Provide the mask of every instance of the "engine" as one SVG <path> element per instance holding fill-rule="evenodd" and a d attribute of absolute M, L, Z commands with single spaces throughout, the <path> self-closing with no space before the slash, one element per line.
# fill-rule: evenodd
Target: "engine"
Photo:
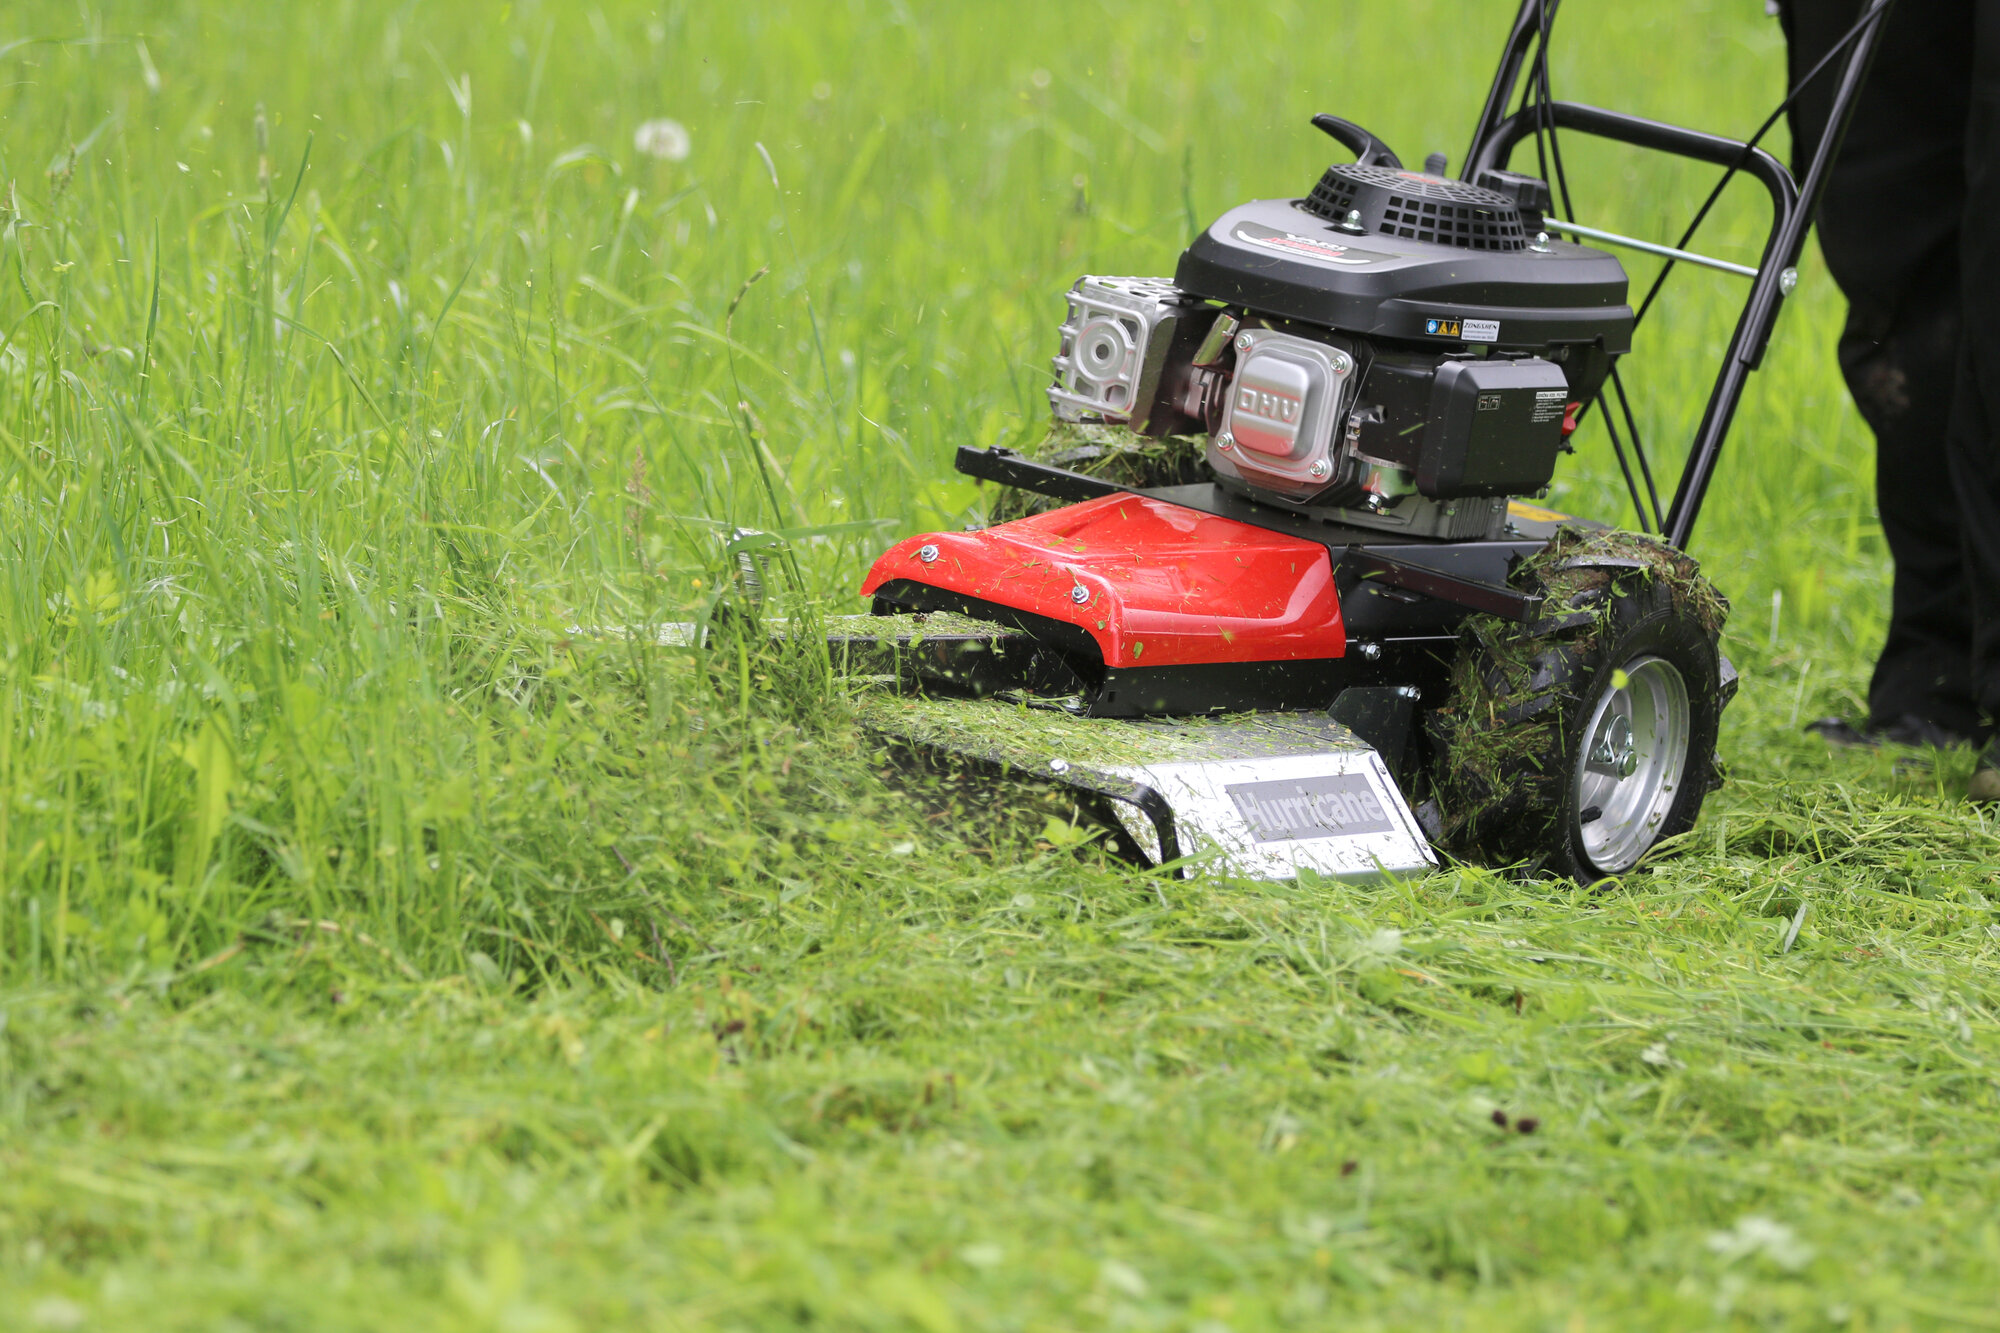
<path fill-rule="evenodd" d="M 1251 201 L 1217 219 L 1182 255 L 1174 279 L 1084 277 L 1071 289 L 1049 399 L 1062 420 L 1120 423 L 1146 435 L 1207 435 L 1206 459 L 1219 484 L 1258 500 L 1348 523 L 1433 538 L 1498 538 L 1510 498 L 1544 491 L 1580 405 L 1592 400 L 1616 356 L 1628 350 L 1634 318 L 1623 265 L 1605 252 L 1550 239 L 1542 228 L 1548 187 L 1536 178 L 1490 169 L 1471 184 L 1428 172 L 1346 163 L 1331 166 L 1306 199 Z"/>

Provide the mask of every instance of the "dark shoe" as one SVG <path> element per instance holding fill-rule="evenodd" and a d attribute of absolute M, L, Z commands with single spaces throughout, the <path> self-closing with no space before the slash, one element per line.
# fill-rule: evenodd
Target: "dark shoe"
<path fill-rule="evenodd" d="M 1977 803 L 2000 803 L 2000 742 L 1989 744 L 1981 754 L 1973 772 L 1968 788 L 1968 800 Z"/>
<path fill-rule="evenodd" d="M 1972 744 L 1972 738 L 1913 714 L 1904 714 L 1888 722 L 1871 718 L 1859 726 L 1845 718 L 1835 716 L 1820 718 L 1806 725 L 1805 730 L 1821 735 L 1829 744 L 1839 748 L 1857 748 L 1878 749 L 1885 744 L 1916 748 L 1945 749 Z"/>

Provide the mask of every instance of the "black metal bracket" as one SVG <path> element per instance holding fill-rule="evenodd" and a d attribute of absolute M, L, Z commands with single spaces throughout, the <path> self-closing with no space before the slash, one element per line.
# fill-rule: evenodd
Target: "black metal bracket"
<path fill-rule="evenodd" d="M 964 475 L 1072 502 L 1088 500 L 1133 490 L 1095 477 L 1039 462 L 1000 446 L 981 449 L 960 445 L 955 454 L 954 469 Z"/>
<path fill-rule="evenodd" d="M 1523 624 L 1536 618 L 1543 600 L 1540 594 L 1528 594 L 1507 586 L 1445 572 L 1425 565 L 1397 559 L 1382 548 L 1353 545 L 1336 557 L 1339 565 L 1361 578 Z"/>
<path fill-rule="evenodd" d="M 1375 748 L 1401 787 L 1404 781 L 1405 758 L 1415 731 L 1418 692 L 1406 684 L 1397 686 L 1352 686 L 1343 690 L 1329 710 L 1330 716 Z"/>

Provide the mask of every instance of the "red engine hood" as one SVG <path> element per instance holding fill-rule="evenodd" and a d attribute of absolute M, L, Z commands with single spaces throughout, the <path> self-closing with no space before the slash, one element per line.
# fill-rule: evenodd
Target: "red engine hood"
<path fill-rule="evenodd" d="M 1112 495 L 977 531 L 922 534 L 902 541 L 877 560 L 861 590 L 865 596 L 893 581 L 906 580 L 1079 626 L 1095 639 L 1109 668 L 1124 668 L 1331 658 L 1344 655 L 1345 637 L 1329 552 L 1318 544 L 1138 495 Z"/>

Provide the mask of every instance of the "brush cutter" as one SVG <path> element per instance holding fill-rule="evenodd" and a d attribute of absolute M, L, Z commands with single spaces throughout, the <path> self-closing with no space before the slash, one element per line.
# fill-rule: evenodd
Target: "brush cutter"
<path fill-rule="evenodd" d="M 1684 551 L 1748 376 L 1760 363 L 1888 5 L 1871 4 L 1822 70 L 1836 81 L 1832 126 L 1799 182 L 1753 139 L 1749 143 L 1550 97 L 1546 54 L 1555 0 L 1524 0 L 1457 177 L 1436 153 L 1417 171 L 1360 125 L 1326 114 L 1312 122 L 1356 157 L 1330 166 L 1305 197 L 1257 200 L 1229 210 L 1193 240 L 1171 279 L 1085 276 L 1070 288 L 1049 397 L 1057 425 L 1045 449 L 960 448 L 957 469 L 1005 488 L 1006 522 L 900 540 L 876 561 L 862 586 L 873 612 L 833 623 L 835 665 L 885 686 L 864 693 L 865 724 L 905 755 L 988 779 L 1050 788 L 1135 861 L 1281 878 L 1306 870 L 1349 878 L 1424 872 L 1444 850 L 1590 880 L 1630 870 L 1659 843 L 1690 828 L 1718 777 L 1717 726 L 1736 679 L 1717 644 L 1727 606 Z M 1660 508 L 1618 373 L 1637 321 L 1625 269 L 1605 244 L 1742 273 L 1750 290 L 1670 505 Z M 1657 244 L 1566 221 L 1559 132 L 1690 158 L 1762 183 L 1773 211 L 1759 266 L 1732 264 Z M 1642 531 L 1620 531 L 1538 506 L 1573 433 L 1594 407 L 1619 455 Z M 1549 172 L 1511 170 L 1516 150 L 1532 140 Z"/>

